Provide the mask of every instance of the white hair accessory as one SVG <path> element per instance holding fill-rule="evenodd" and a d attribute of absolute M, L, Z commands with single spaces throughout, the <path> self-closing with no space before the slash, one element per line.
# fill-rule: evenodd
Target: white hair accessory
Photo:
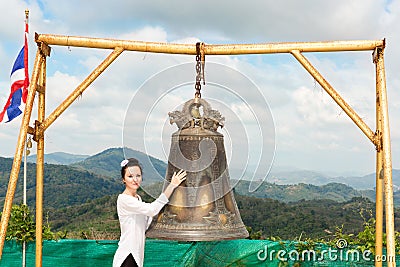
<path fill-rule="evenodd" d="M 122 166 L 120 167 L 125 167 L 128 163 L 129 162 L 126 158 L 125 160 L 121 161 L 120 165 Z"/>

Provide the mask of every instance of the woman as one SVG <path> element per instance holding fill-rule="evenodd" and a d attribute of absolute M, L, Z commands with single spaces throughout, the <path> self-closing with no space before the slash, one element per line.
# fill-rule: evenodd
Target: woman
<path fill-rule="evenodd" d="M 136 193 L 140 186 L 142 179 L 142 169 L 138 161 L 133 158 L 121 161 L 121 173 L 122 179 L 126 187 L 122 194 L 119 194 L 117 201 L 117 210 L 120 223 L 121 233 L 120 240 L 118 244 L 118 248 L 114 256 L 113 267 L 143 266 L 145 239 L 145 232 L 150 224 L 152 217 L 156 215 L 168 201 L 174 189 L 180 185 L 180 183 L 186 179 L 186 171 L 181 170 L 177 173 L 174 173 L 171 179 L 171 183 L 166 188 L 162 194 L 152 203 L 148 203 L 142 202 L 141 197 Z"/>

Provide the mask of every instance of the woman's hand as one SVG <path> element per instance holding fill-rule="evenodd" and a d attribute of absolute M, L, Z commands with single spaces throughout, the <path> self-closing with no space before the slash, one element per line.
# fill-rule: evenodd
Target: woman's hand
<path fill-rule="evenodd" d="M 171 185 L 175 188 L 179 186 L 186 178 L 187 173 L 182 168 L 177 174 L 175 171 L 171 179 Z"/>
<path fill-rule="evenodd" d="M 169 185 L 168 185 L 164 191 L 164 193 L 168 199 L 169 199 L 173 192 L 186 178 L 187 173 L 183 170 L 181 170 L 176 173 L 175 171 L 172 177 Z"/>

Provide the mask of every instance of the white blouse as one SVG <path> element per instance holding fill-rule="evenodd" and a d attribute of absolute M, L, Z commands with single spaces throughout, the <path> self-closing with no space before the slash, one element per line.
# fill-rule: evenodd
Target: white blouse
<path fill-rule="evenodd" d="M 163 192 L 153 203 L 143 203 L 139 195 L 139 199 L 126 194 L 119 194 L 117 201 L 117 209 L 120 225 L 121 233 L 120 240 L 118 244 L 118 248 L 114 256 L 113 263 L 113 267 L 120 267 L 123 262 L 130 253 L 131 253 L 139 267 L 143 267 L 145 240 L 145 232 L 149 226 L 152 220 L 152 217 L 158 214 L 164 205 L 169 201 L 165 194 Z"/>

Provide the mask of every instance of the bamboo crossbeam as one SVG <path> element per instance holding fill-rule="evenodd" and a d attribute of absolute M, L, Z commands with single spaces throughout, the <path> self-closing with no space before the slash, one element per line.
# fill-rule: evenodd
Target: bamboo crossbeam
<path fill-rule="evenodd" d="M 251 54 L 289 53 L 293 50 L 298 50 L 301 52 L 328 52 L 351 51 L 358 51 L 373 50 L 377 47 L 384 47 L 386 41 L 382 40 L 358 40 L 354 41 L 337 41 L 315 42 L 298 42 L 276 43 L 246 44 L 232 44 L 210 45 L 206 44 L 204 47 L 204 53 L 207 55 L 228 55 Z M 134 51 L 160 53 L 177 54 L 185 54 L 196 55 L 196 48 L 195 44 L 182 44 L 170 43 L 148 42 L 127 40 L 109 39 L 86 37 L 70 36 L 47 34 L 36 34 L 35 37 L 36 42 L 42 42 L 51 45 L 81 47 L 105 49 L 113 49 L 120 47 L 128 51 Z"/>

